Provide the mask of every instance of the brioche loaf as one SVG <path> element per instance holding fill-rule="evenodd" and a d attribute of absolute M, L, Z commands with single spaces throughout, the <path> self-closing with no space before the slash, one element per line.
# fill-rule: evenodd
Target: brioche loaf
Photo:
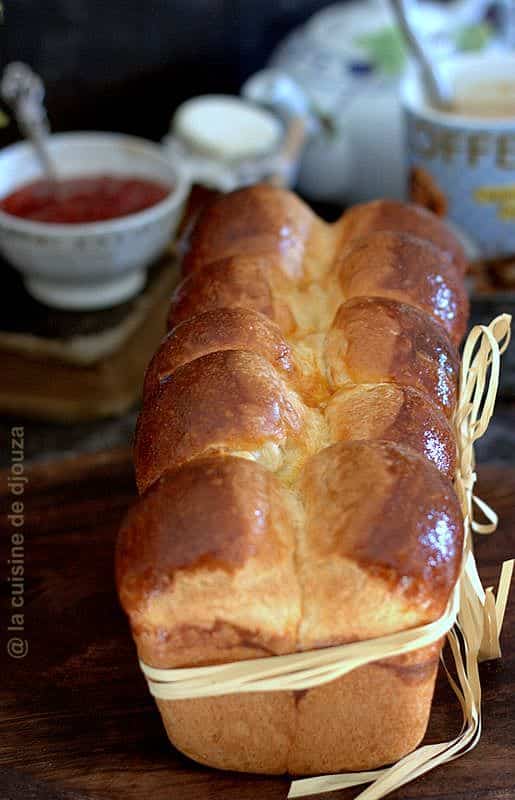
<path fill-rule="evenodd" d="M 464 258 L 460 246 L 439 219 L 414 207 L 385 200 L 352 209 L 333 225 L 325 224 L 290 192 L 261 185 L 220 197 L 198 222 L 169 317 L 169 332 L 149 366 L 135 440 L 134 459 L 140 498 L 122 524 L 117 549 L 117 582 L 121 603 L 128 614 L 140 659 L 155 668 L 198 666 L 305 650 L 372 638 L 429 622 L 441 616 L 459 573 L 464 521 L 452 486 L 457 448 L 452 429 L 459 364 L 456 346 L 466 326 L 467 302 L 463 284 Z M 201 763 L 232 770 L 300 774 L 373 768 L 402 757 L 419 743 L 427 725 L 441 642 L 406 655 L 372 663 L 328 684 L 300 692 L 285 691 L 158 702 L 168 736 L 179 749 Z"/>

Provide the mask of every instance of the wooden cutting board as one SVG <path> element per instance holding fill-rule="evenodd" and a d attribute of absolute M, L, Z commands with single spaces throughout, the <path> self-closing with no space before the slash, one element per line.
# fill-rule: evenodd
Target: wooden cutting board
<path fill-rule="evenodd" d="M 171 748 L 139 670 L 126 621 L 118 606 L 113 584 L 113 549 L 118 523 L 135 493 L 129 452 L 121 451 L 27 468 L 29 480 L 24 491 L 25 633 L 29 648 L 25 658 L 11 659 L 6 653 L 10 607 L 8 560 L 12 527 L 2 517 L 0 565 L 2 591 L 0 711 L 0 800 L 147 800 L 251 800 L 285 800 L 289 780 L 219 772 L 196 765 Z M 396 800 L 507 800 L 515 796 L 515 726 L 513 700 L 515 692 L 515 590 L 505 619 L 502 660 L 481 665 L 484 694 L 484 732 L 479 746 L 466 756 L 415 781 L 389 796 Z M 500 528 L 492 537 L 477 537 L 477 555 L 483 580 L 496 586 L 500 561 L 515 552 L 515 469 L 487 465 L 480 469 L 479 494 L 500 513 Z M 427 741 L 444 741 L 457 733 L 460 723 L 457 701 L 440 674 Z M 4 508 L 10 500 L 5 472 L 0 485 Z M 356 789 L 324 796 L 348 800 L 358 793 Z"/>

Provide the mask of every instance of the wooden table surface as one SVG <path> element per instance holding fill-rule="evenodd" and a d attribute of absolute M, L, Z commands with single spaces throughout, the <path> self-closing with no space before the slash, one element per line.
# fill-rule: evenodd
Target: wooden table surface
<path fill-rule="evenodd" d="M 25 580 L 25 634 L 30 649 L 24 658 L 12 659 L 6 653 L 10 604 L 8 563 L 12 528 L 2 516 L 0 564 L 3 608 L 2 613 L 0 707 L 0 800 L 175 800 L 245 800 L 249 799 L 284 800 L 289 780 L 217 772 L 193 763 L 170 747 L 140 672 L 126 622 L 119 608 L 113 585 L 113 546 L 119 521 L 135 493 L 128 451 L 116 452 L 27 468 L 29 479 L 24 492 Z M 484 700 L 483 736 L 477 748 L 468 755 L 421 778 L 389 796 L 395 800 L 508 800 L 515 796 L 515 728 L 513 702 L 515 691 L 515 591 L 508 608 L 503 635 L 503 659 L 481 665 Z M 500 562 L 515 553 L 515 468 L 489 465 L 479 468 L 479 494 L 500 513 L 500 529 L 491 537 L 477 537 L 477 555 L 482 577 L 487 584 L 497 584 Z M 456 699 L 440 674 L 427 741 L 444 741 L 457 733 L 461 722 Z M 4 472 L 1 484 L 3 507 L 12 501 Z M 357 795 L 358 789 L 323 796 L 347 800 Z"/>

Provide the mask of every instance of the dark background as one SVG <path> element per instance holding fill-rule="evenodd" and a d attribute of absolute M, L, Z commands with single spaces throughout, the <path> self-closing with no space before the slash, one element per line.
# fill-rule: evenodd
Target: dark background
<path fill-rule="evenodd" d="M 186 98 L 196 94 L 215 92 L 237 92 L 246 77 L 262 66 L 274 47 L 284 35 L 319 9 L 330 4 L 319 0 L 4 0 L 4 22 L 0 29 L 0 69 L 11 60 L 23 60 L 43 76 L 47 87 L 47 103 L 53 130 L 88 129 L 117 130 L 157 139 L 167 131 L 172 110 Z M 12 124 L 0 134 L 0 146 L 18 137 Z"/>

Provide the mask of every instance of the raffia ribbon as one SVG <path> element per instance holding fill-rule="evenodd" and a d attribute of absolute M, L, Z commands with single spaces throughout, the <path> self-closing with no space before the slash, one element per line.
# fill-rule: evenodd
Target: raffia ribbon
<path fill-rule="evenodd" d="M 462 508 L 465 524 L 464 549 L 460 576 L 444 614 L 437 620 L 424 626 L 369 640 L 305 652 L 196 668 L 156 669 L 140 662 L 151 692 L 157 699 L 174 700 L 248 692 L 287 691 L 311 688 L 336 679 L 359 667 L 377 660 L 397 656 L 428 645 L 446 634 L 455 663 L 457 682 L 451 675 L 442 657 L 447 676 L 462 708 L 463 726 L 458 736 L 448 742 L 422 746 L 386 769 L 309 778 L 292 781 L 288 797 L 300 797 L 371 783 L 355 800 L 378 800 L 399 787 L 439 765 L 463 755 L 478 743 L 481 730 L 481 690 L 478 667 L 479 661 L 501 657 L 499 640 L 514 564 L 513 560 L 503 563 L 496 600 L 492 588 L 483 589 L 473 554 L 471 531 L 490 535 L 497 527 L 497 516 L 487 505 L 472 493 L 476 479 L 473 443 L 484 434 L 492 415 L 499 382 L 500 357 L 509 344 L 511 316 L 503 313 L 488 326 L 476 326 L 470 333 L 464 348 L 460 376 L 460 390 L 455 422 L 458 447 L 458 467 L 455 486 Z M 480 523 L 474 519 L 474 506 L 478 507 L 488 522 Z"/>

